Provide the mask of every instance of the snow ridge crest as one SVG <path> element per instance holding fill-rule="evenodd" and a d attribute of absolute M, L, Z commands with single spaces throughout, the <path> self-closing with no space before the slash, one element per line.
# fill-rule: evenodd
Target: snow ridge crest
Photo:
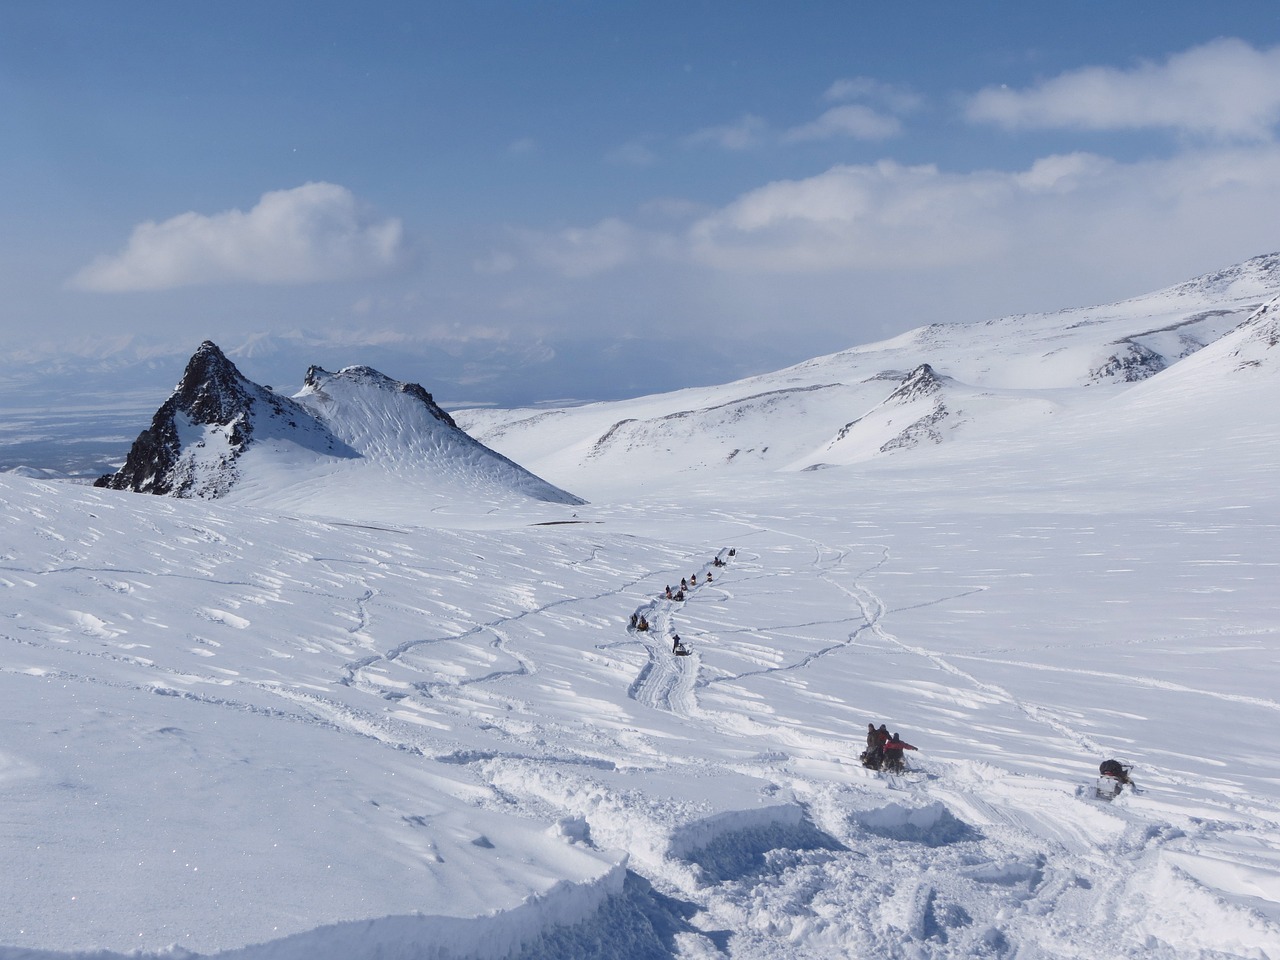
<path fill-rule="evenodd" d="M 290 399 L 247 379 L 213 342 L 205 340 L 189 361 L 181 381 L 134 443 L 122 468 L 95 481 L 95 486 L 183 498 L 218 499 L 253 478 L 257 496 L 303 484 L 344 484 L 355 478 L 341 465 L 344 461 L 370 479 L 376 472 L 409 501 L 426 487 L 502 495 L 515 494 L 549 502 L 576 504 L 585 502 L 539 478 L 467 435 L 420 384 L 398 382 L 368 366 L 349 366 L 333 374 L 314 364 L 308 369 L 303 390 Z"/>

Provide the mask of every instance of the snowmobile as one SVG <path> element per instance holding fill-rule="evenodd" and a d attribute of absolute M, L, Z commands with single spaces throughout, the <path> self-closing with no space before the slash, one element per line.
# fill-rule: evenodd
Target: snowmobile
<path fill-rule="evenodd" d="M 1110 802 L 1121 793 L 1124 786 L 1128 785 L 1136 792 L 1136 786 L 1128 775 L 1132 766 L 1123 764 L 1119 761 L 1111 759 L 1102 762 L 1099 767 L 1100 773 L 1096 783 L 1095 796 L 1099 799 Z"/>
<path fill-rule="evenodd" d="M 692 652 L 677 635 L 673 639 L 673 656 L 689 656 Z"/>

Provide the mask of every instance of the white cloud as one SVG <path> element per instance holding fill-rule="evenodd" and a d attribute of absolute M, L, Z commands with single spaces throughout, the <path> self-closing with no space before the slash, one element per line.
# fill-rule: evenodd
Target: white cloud
<path fill-rule="evenodd" d="M 983 256 L 1000 243 L 1000 235 L 990 222 L 986 211 L 1005 206 L 1014 181 L 1003 174 L 946 175 L 933 166 L 904 166 L 887 160 L 873 165 L 841 165 L 808 179 L 775 182 L 753 190 L 693 226 L 688 237 L 691 253 L 699 262 L 722 269 L 783 272 L 895 267 L 907 262 L 922 265 L 950 264 Z"/>
<path fill-rule="evenodd" d="M 657 160 L 657 156 L 649 146 L 639 141 L 633 141 L 622 145 L 609 152 L 606 157 L 611 162 L 626 166 L 645 167 L 653 165 Z"/>
<path fill-rule="evenodd" d="M 705 128 L 687 137 L 686 141 L 691 144 L 710 143 L 729 150 L 739 151 L 749 149 L 758 145 L 764 140 L 768 131 L 768 124 L 763 118 L 748 113 L 734 124 Z"/>
<path fill-rule="evenodd" d="M 1024 288 L 1062 289 L 1070 280 L 1060 265 L 1076 263 L 1081 296 L 1089 298 L 1088 277 L 1148 276 L 1156 265 L 1187 264 L 1188 274 L 1279 247 L 1275 226 L 1280 220 L 1280 145 L 1265 144 L 1227 149 L 1190 151 L 1172 159 L 1128 164 L 1083 152 L 1042 157 L 1023 170 L 951 173 L 932 165 L 908 166 L 889 161 L 865 165 L 839 165 L 813 177 L 765 184 L 712 211 L 687 205 L 675 222 L 653 221 L 644 229 L 619 217 L 560 231 L 515 231 L 518 259 L 572 279 L 595 278 L 628 265 L 655 276 L 672 267 L 688 279 L 699 267 L 707 284 L 716 275 L 762 284 L 765 278 L 806 278 L 817 287 L 826 280 L 847 285 L 849 277 L 949 275 L 979 303 L 995 302 L 1001 279 L 1015 275 Z M 1075 302 L 1046 300 L 1043 309 Z"/>
<path fill-rule="evenodd" d="M 1010 129 L 1074 128 L 1095 130 L 1168 129 L 1221 140 L 1270 140 L 1280 119 L 1280 46 L 1261 51 L 1238 39 L 1220 39 L 1169 57 L 1163 64 L 1144 62 L 1129 70 L 1096 66 L 1069 72 L 1022 91 L 994 87 L 981 90 L 968 101 L 965 114 L 971 121 L 991 123 Z"/>
<path fill-rule="evenodd" d="M 159 223 L 148 221 L 136 226 L 123 252 L 100 257 L 78 272 L 70 281 L 73 286 L 87 290 L 106 292 L 157 290 L 189 286 L 234 283 L 275 284 L 302 284 L 380 275 L 397 267 L 407 258 L 402 225 L 398 219 L 372 221 L 346 187 L 314 181 L 297 188 L 266 193 L 250 211 L 232 210 L 212 215 L 188 212 Z"/>
<path fill-rule="evenodd" d="M 824 98 L 831 101 L 854 101 L 874 104 L 896 114 L 906 114 L 919 109 L 923 103 L 923 97 L 906 87 L 865 77 L 838 79 L 824 92 Z"/>
<path fill-rule="evenodd" d="M 877 141 L 896 136 L 902 131 L 902 125 L 898 118 L 879 113 L 863 104 L 846 104 L 829 109 L 815 120 L 788 130 L 783 136 L 784 142 L 796 142 L 831 139 L 837 137 L 850 137 L 861 140 Z"/>
<path fill-rule="evenodd" d="M 1280 146 L 1269 144 L 1225 150 L 1191 151 L 1173 159 L 1127 164 L 1084 153 L 1041 158 L 1024 171 L 943 172 L 932 166 L 904 166 L 893 163 L 835 167 L 815 177 L 769 184 L 747 193 L 693 225 L 686 237 L 690 257 L 710 267 L 738 273 L 809 274 L 886 270 L 967 270 L 990 278 L 1017 267 L 1028 276 L 1052 273 L 1062 261 L 1090 264 L 1089 268 L 1112 276 L 1118 271 L 1149 272 L 1149 264 L 1204 261 L 1213 266 L 1225 258 L 1218 250 L 1242 251 L 1242 257 L 1277 247 L 1275 225 L 1280 222 Z"/>

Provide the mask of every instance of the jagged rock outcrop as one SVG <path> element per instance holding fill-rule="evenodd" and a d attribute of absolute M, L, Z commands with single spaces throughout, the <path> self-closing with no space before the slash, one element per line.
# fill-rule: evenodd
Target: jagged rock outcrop
<path fill-rule="evenodd" d="M 1147 347 L 1131 340 L 1125 340 L 1113 344 L 1119 349 L 1090 371 L 1090 382 L 1110 381 L 1133 382 L 1144 380 L 1167 368 L 1168 364 L 1166 358 Z"/>
<path fill-rule="evenodd" d="M 881 433 L 892 428 L 892 436 L 877 445 L 878 452 L 883 453 L 916 446 L 922 443 L 942 443 L 943 437 L 939 427 L 951 415 L 943 397 L 943 380 L 928 363 L 923 363 L 906 376 L 892 393 L 868 414 L 844 425 L 829 445 L 828 449 L 836 448 L 861 426 L 864 433 L 873 430 Z M 895 425 L 901 420 L 895 414 L 909 411 L 909 423 L 899 428 Z"/>
<path fill-rule="evenodd" d="M 886 398 L 885 404 L 910 402 L 925 397 L 936 397 L 942 392 L 942 380 L 929 363 L 922 363 L 902 380 L 897 389 Z"/>
<path fill-rule="evenodd" d="M 206 340 L 192 357 L 177 388 L 156 413 L 149 428 L 138 437 L 120 471 L 98 478 L 96 486 L 187 498 L 221 498 L 242 483 L 245 469 L 252 474 L 258 489 L 286 489 L 297 483 L 341 485 L 377 477 L 408 497 L 426 487 L 503 494 L 513 493 L 551 502 L 578 504 L 586 502 L 544 481 L 467 435 L 420 384 L 396 381 L 367 366 L 352 366 L 333 374 L 316 365 L 308 369 L 303 391 L 289 399 L 247 379 L 214 343 Z M 340 461 L 360 461 L 368 470 L 334 473 Z"/>
<path fill-rule="evenodd" d="M 177 497 L 213 499 L 225 494 L 237 480 L 236 463 L 265 421 L 271 421 L 305 439 L 305 445 L 338 456 L 350 456 L 352 452 L 296 403 L 248 380 L 213 342 L 205 340 L 190 360 L 174 392 L 157 411 L 150 426 L 134 442 L 122 468 L 95 481 L 95 486 Z"/>

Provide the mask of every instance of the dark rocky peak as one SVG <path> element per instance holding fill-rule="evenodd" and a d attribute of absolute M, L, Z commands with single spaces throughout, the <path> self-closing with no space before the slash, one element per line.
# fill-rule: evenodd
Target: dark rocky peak
<path fill-rule="evenodd" d="M 255 431 L 265 424 L 276 433 L 287 432 L 298 444 L 338 456 L 355 455 L 296 403 L 248 380 L 213 342 L 205 340 L 191 358 L 177 387 L 154 415 L 151 425 L 137 437 L 120 471 L 97 478 L 94 486 L 181 497 L 215 498 L 225 493 L 237 479 L 236 461 L 252 441 Z M 201 428 L 198 435 L 191 435 L 192 427 Z"/>
<path fill-rule="evenodd" d="M 908 402 L 924 397 L 933 396 L 941 392 L 943 380 L 928 363 L 923 363 L 904 378 L 898 388 L 886 399 L 885 403 L 896 402 Z"/>
<path fill-rule="evenodd" d="M 206 340 L 200 346 L 189 362 L 171 400 L 175 407 L 188 415 L 193 422 L 203 424 L 227 424 L 247 411 L 253 396 L 263 389 L 245 378 L 236 367 L 213 342 Z"/>

